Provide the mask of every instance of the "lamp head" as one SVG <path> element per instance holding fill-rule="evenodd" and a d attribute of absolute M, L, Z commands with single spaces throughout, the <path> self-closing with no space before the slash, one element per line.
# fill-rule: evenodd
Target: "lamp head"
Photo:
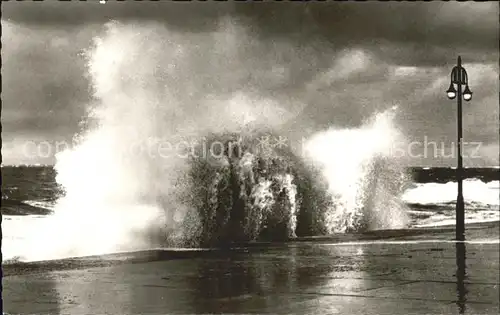
<path fill-rule="evenodd" d="M 456 96 L 456 91 L 452 83 L 450 83 L 450 87 L 449 88 L 446 92 L 449 99 L 454 99 Z"/>
<path fill-rule="evenodd" d="M 468 85 L 467 85 L 463 93 L 463 96 L 464 100 L 469 101 L 470 101 L 472 97 L 472 93 L 469 88 Z"/>

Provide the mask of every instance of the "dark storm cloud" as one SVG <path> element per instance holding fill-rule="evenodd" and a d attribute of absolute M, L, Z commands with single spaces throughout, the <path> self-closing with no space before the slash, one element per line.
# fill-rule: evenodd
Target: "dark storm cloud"
<path fill-rule="evenodd" d="M 66 27 L 77 26 L 84 24 L 106 22 L 112 19 L 127 20 L 152 20 L 163 21 L 174 26 L 178 26 L 184 29 L 197 30 L 208 30 L 216 27 L 214 22 L 232 7 L 223 4 L 214 2 L 200 3 L 192 2 L 176 3 L 172 1 L 110 1 L 105 4 L 101 4 L 97 1 L 59 1 L 55 1 L 6 3 L 2 5 L 4 17 L 17 22 L 41 26 L 51 26 L 58 25 Z"/>
<path fill-rule="evenodd" d="M 264 39 L 286 38 L 299 44 L 308 44 L 316 40 L 331 42 L 334 48 L 358 46 L 370 46 L 381 55 L 400 64 L 442 65 L 448 55 L 457 47 L 471 55 L 479 55 L 479 59 L 497 60 L 498 42 L 498 3 L 452 3 L 434 2 L 430 3 L 324 2 L 299 3 L 289 2 L 260 2 L 246 3 L 209 1 L 205 2 L 140 2 L 132 1 L 101 4 L 97 2 L 51 2 L 45 1 L 41 3 L 4 3 L 4 17 L 18 22 L 39 25 L 60 25 L 65 27 L 96 22 L 105 22 L 111 19 L 157 20 L 187 31 L 209 31 L 216 27 L 218 18 L 229 15 L 249 26 Z"/>
<path fill-rule="evenodd" d="M 2 120 L 6 131 L 35 134 L 42 132 L 48 133 L 63 129 L 70 133 L 78 130 L 78 124 L 85 112 L 85 104 L 89 102 L 89 85 L 86 78 L 82 75 L 85 71 L 85 63 L 81 55 L 82 50 L 90 44 L 94 29 L 88 29 L 84 32 L 69 32 L 63 29 L 38 29 L 34 31 L 30 27 L 16 25 L 9 22 L 2 22 L 2 87 Z"/>

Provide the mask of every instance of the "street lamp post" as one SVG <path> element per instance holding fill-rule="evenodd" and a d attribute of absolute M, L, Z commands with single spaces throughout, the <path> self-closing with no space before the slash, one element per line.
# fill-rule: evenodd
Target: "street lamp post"
<path fill-rule="evenodd" d="M 465 217 L 464 211 L 463 188 L 463 172 L 462 149 L 462 96 L 465 101 L 470 101 L 472 97 L 472 93 L 469 88 L 468 83 L 468 78 L 466 70 L 461 66 L 461 57 L 459 56 L 457 61 L 457 65 L 452 69 L 450 87 L 446 92 L 449 99 L 457 98 L 457 150 L 458 156 L 456 173 L 458 185 L 458 190 L 456 206 L 456 240 L 461 241 L 465 241 L 465 225 L 464 221 Z M 465 84 L 465 88 L 462 92 L 462 88 Z M 454 85 L 457 85 L 456 90 Z"/>

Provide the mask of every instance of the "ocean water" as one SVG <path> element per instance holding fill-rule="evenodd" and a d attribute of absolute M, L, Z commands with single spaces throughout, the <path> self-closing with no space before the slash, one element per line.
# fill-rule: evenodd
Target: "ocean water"
<path fill-rule="evenodd" d="M 51 217 L 56 217 L 58 200 L 64 200 L 65 190 L 56 180 L 56 172 L 53 166 L 3 166 L 2 171 L 2 219 L 3 242 L 2 246 L 3 260 L 6 262 L 19 259 L 24 260 L 31 260 L 23 257 L 40 257 L 44 259 L 57 258 L 65 256 L 73 256 L 68 252 L 64 254 L 48 251 L 47 256 L 43 256 L 38 249 L 31 248 L 30 231 L 39 231 L 38 226 L 43 226 L 42 222 L 47 221 L 52 227 L 51 233 L 63 237 L 68 234 L 66 228 L 57 225 L 49 221 Z M 456 183 L 452 181 L 454 174 L 453 169 L 439 168 L 415 168 L 407 170 L 411 180 L 399 197 L 405 206 L 409 219 L 405 227 L 409 229 L 427 227 L 453 225 L 455 218 Z M 466 203 L 466 224 L 495 221 L 500 220 L 498 169 L 469 169 L 464 184 L 464 195 Z M 98 215 L 89 211 L 92 220 L 99 221 Z M 101 248 L 96 253 L 103 253 L 107 250 Z M 108 253 L 120 248 L 109 248 Z M 50 249 L 51 244 L 46 242 L 45 246 Z M 89 229 L 89 239 L 93 231 Z M 32 256 L 35 251 L 40 254 Z M 114 233 L 111 227 L 108 232 Z M 281 212 L 278 216 L 286 216 Z M 63 221 L 56 221 L 64 225 Z M 66 224 L 75 224 L 70 221 Z M 351 231 L 342 231 L 347 234 Z M 76 240 L 75 246 L 79 245 Z M 222 223 L 218 222 L 220 228 Z"/>

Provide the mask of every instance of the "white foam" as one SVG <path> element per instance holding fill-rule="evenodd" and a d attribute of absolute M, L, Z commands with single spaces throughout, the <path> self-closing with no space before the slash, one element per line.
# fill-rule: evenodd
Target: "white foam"
<path fill-rule="evenodd" d="M 55 202 L 50 201 L 42 201 L 30 200 L 26 200 L 22 202 L 24 203 L 34 207 L 42 208 L 50 210 L 54 210 L 55 206 Z"/>
<path fill-rule="evenodd" d="M 423 220 L 421 224 L 414 225 L 414 227 L 419 228 L 434 227 L 451 226 L 455 226 L 456 220 L 454 216 L 444 216 L 440 215 L 438 216 L 434 216 L 426 220 Z M 480 214 L 476 217 L 465 218 L 465 224 L 483 223 L 494 222 L 500 221 L 500 217 L 498 213 L 489 213 L 485 214 Z"/>
<path fill-rule="evenodd" d="M 35 215 L 18 216 L 4 215 L 2 217 L 2 260 L 9 260 L 18 257 L 24 257 L 30 249 L 27 246 L 30 231 L 34 230 L 39 225 L 41 221 L 47 218 L 47 216 Z"/>
<path fill-rule="evenodd" d="M 452 202 L 456 201 L 458 185 L 455 181 L 442 184 L 440 183 L 429 183 L 419 184 L 414 188 L 409 189 L 403 194 L 402 199 L 406 202 L 420 204 L 436 204 Z M 486 205 L 499 205 L 500 198 L 498 190 L 500 183 L 499 181 L 494 181 L 487 183 L 485 183 L 477 179 L 468 179 L 463 182 L 463 186 L 464 202 L 477 202 Z"/>
<path fill-rule="evenodd" d="M 461 242 L 469 244 L 500 244 L 500 239 L 484 239 L 472 240 L 460 241 L 448 240 L 432 239 L 430 240 L 412 240 L 390 241 L 383 240 L 363 241 L 347 242 L 320 244 L 326 246 L 345 246 L 368 245 L 396 245 L 417 244 L 440 243 L 457 243 Z"/>
<path fill-rule="evenodd" d="M 352 226 L 357 218 L 364 215 L 369 217 L 369 228 L 378 229 L 402 228 L 407 225 L 408 220 L 405 207 L 398 200 L 399 191 L 405 182 L 404 169 L 397 158 L 390 154 L 397 144 L 404 143 L 404 138 L 397 128 L 393 124 L 393 117 L 398 107 L 394 107 L 386 111 L 378 114 L 360 128 L 344 129 L 332 128 L 324 132 L 317 133 L 305 143 L 304 151 L 306 157 L 319 165 L 325 178 L 328 183 L 330 192 L 335 198 L 335 206 L 329 213 L 328 231 L 332 233 L 344 231 Z"/>

